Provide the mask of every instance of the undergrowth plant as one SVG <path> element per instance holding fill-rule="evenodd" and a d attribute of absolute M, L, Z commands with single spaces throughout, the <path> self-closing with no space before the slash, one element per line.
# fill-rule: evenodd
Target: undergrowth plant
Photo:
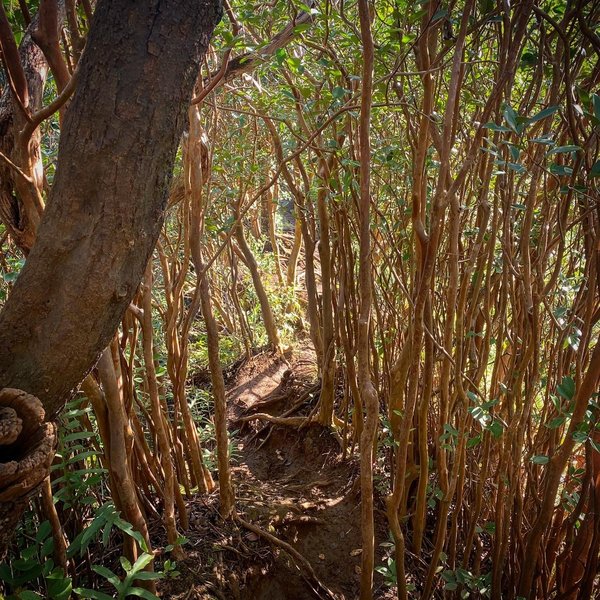
<path fill-rule="evenodd" d="M 176 562 L 168 557 L 174 546 L 168 544 L 163 550 L 162 568 L 154 571 L 143 570 L 155 559 L 142 535 L 123 519 L 112 502 L 107 484 L 107 470 L 101 466 L 103 456 L 101 442 L 97 432 L 94 415 L 87 398 L 80 396 L 70 402 L 61 417 L 56 458 L 51 470 L 53 498 L 58 513 L 63 516 L 64 532 L 74 534 L 66 550 L 66 557 L 69 562 L 69 568 L 67 573 L 55 563 L 55 545 L 50 521 L 39 518 L 44 512 L 35 505 L 27 512 L 9 554 L 9 559 L 0 565 L 0 597 L 9 600 L 68 600 L 74 593 L 79 597 L 96 599 L 138 597 L 157 599 L 156 595 L 141 587 L 135 582 L 178 577 Z M 118 558 L 124 574 L 117 575 L 100 562 L 108 551 L 115 548 L 120 536 L 130 536 L 143 551 L 133 565 L 123 555 Z M 110 595 L 101 590 L 108 584 L 115 588 L 114 594 Z M 180 545 L 186 543 L 186 538 L 181 537 L 176 541 Z M 208 443 L 211 438 L 207 434 L 205 438 Z M 73 587 L 76 580 L 79 587 Z"/>

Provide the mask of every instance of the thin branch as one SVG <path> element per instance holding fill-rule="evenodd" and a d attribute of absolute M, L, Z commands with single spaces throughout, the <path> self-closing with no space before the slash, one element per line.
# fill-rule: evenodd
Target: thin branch
<path fill-rule="evenodd" d="M 222 64 L 218 72 L 210 79 L 210 83 L 197 96 L 191 100 L 191 105 L 195 105 L 201 102 L 223 79 L 225 75 L 229 61 L 229 57 L 231 53 L 231 49 L 228 49 L 224 55 Z"/>
<path fill-rule="evenodd" d="M 25 114 L 28 115 L 26 109 L 29 103 L 29 95 L 27 81 L 21 60 L 20 59 L 17 44 L 15 39 L 3 4 L 0 2 L 0 46 L 11 89 L 18 103 L 22 108 Z"/>
<path fill-rule="evenodd" d="M 39 11 L 39 26 L 31 32 L 34 40 L 42 50 L 50 67 L 56 82 L 57 88 L 60 94 L 69 82 L 69 70 L 61 51 L 60 46 L 60 37 L 61 23 L 65 15 L 64 1 L 57 5 L 57 0 L 41 0 Z"/>
<path fill-rule="evenodd" d="M 269 533 L 263 529 L 245 520 L 238 516 L 234 518 L 240 525 L 285 551 L 296 563 L 299 569 L 314 588 L 314 590 L 320 598 L 335 600 L 336 595 L 319 580 L 312 566 L 308 560 L 294 548 L 286 542 Z"/>
<path fill-rule="evenodd" d="M 26 0 L 19 0 L 19 4 L 23 17 L 26 26 L 28 26 L 31 22 L 31 16 L 27 5 Z"/>
<path fill-rule="evenodd" d="M 31 118 L 30 122 L 25 126 L 20 135 L 22 141 L 28 141 L 35 130 L 43 121 L 51 116 L 55 113 L 65 104 L 72 94 L 76 86 L 78 72 L 76 70 L 63 90 L 52 102 L 35 113 Z"/>
<path fill-rule="evenodd" d="M 283 29 L 267 44 L 257 52 L 247 53 L 228 61 L 224 75 L 220 78 L 220 84 L 222 85 L 243 74 L 251 71 L 261 64 L 265 62 L 279 50 L 289 44 L 297 35 L 296 28 L 302 24 L 312 23 L 314 16 L 306 12 L 302 12 Z M 314 4 L 314 0 L 306 3 L 309 7 Z M 220 66 L 219 72 L 224 67 Z"/>
<path fill-rule="evenodd" d="M 33 183 L 32 179 L 27 175 L 13 162 L 7 157 L 4 153 L 0 152 L 0 159 L 2 160 L 20 176 L 28 183 Z"/>

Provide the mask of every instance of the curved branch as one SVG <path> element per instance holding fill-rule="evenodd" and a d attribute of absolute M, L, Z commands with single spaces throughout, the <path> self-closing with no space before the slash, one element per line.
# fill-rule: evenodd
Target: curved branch
<path fill-rule="evenodd" d="M 29 103 L 29 94 L 26 76 L 16 43 L 3 4 L 0 4 L 0 47 L 2 51 L 2 56 L 11 89 L 17 102 L 22 109 L 26 116 Z"/>
<path fill-rule="evenodd" d="M 35 130 L 41 123 L 59 110 L 69 99 L 75 90 L 78 72 L 76 70 L 62 91 L 52 102 L 35 113 L 31 116 L 31 120 L 28 122 L 20 133 L 21 143 L 27 143 L 27 142 Z"/>
<path fill-rule="evenodd" d="M 215 85 L 211 90 L 219 86 L 229 82 L 242 74 L 250 72 L 273 56 L 278 50 L 284 47 L 294 40 L 297 34 L 295 30 L 297 26 L 313 22 L 314 18 L 312 14 L 303 11 L 280 31 L 271 41 L 258 51 L 247 53 L 229 60 L 228 52 L 221 66 L 211 79 L 215 77 L 225 68 L 223 75 L 216 82 L 220 85 Z M 305 3 L 310 7 L 314 6 L 314 0 L 310 0 Z"/>

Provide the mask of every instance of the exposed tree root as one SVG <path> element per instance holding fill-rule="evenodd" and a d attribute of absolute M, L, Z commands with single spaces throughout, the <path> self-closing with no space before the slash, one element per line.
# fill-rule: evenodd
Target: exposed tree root
<path fill-rule="evenodd" d="M 319 422 L 319 403 L 316 404 L 308 415 L 304 416 L 291 416 L 296 412 L 302 408 L 312 396 L 320 390 L 321 386 L 321 382 L 316 382 L 304 391 L 299 397 L 292 407 L 277 416 L 262 412 L 258 412 L 238 418 L 237 423 L 244 423 L 256 420 L 267 422 L 264 426 L 256 431 L 250 439 L 255 439 L 261 436 L 264 432 L 268 430 L 266 437 L 262 440 L 259 447 L 263 446 L 270 436 L 273 426 L 277 425 L 301 429 L 312 424 L 320 424 L 329 429 L 340 445 L 343 450 L 344 443 L 342 438 L 339 433 L 345 426 L 344 422 L 334 414 L 332 418 L 333 421 L 331 425 L 324 425 Z M 279 401 L 291 395 L 289 393 L 275 396 L 252 406 L 261 408 Z"/>
<path fill-rule="evenodd" d="M 281 417 L 270 415 L 266 413 L 257 413 L 239 419 L 238 422 L 246 422 L 256 420 L 266 421 L 272 424 L 295 427 L 300 427 L 306 424 L 310 419 L 304 416 L 298 417 Z"/>
<path fill-rule="evenodd" d="M 318 579 L 310 562 L 288 543 L 267 532 L 259 527 L 248 522 L 236 515 L 235 519 L 241 526 L 249 530 L 268 541 L 270 543 L 280 548 L 285 552 L 293 559 L 303 576 L 309 584 L 318 598 L 324 598 L 330 600 L 338 600 L 337 596 Z"/>

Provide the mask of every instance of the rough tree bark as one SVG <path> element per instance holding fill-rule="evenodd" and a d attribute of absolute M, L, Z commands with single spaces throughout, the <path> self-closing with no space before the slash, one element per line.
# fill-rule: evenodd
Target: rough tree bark
<path fill-rule="evenodd" d="M 64 120 L 56 178 L 31 253 L 0 316 L 0 388 L 18 388 L 40 399 L 48 421 L 52 419 L 80 384 L 110 340 L 139 283 L 161 227 L 173 161 L 202 57 L 221 14 L 220 0 L 153 0 L 139 3 L 125 0 L 99 0 L 79 68 L 78 88 Z M 28 445 L 21 434 L 14 443 L 19 455 L 27 455 Z M 17 518 L 2 524 L 5 529 L 14 528 Z M 3 449 L 1 457 L 13 455 L 11 449 Z M 4 488 L 0 469 L 0 503 Z M 5 411 L 14 422 L 13 413 Z"/>

